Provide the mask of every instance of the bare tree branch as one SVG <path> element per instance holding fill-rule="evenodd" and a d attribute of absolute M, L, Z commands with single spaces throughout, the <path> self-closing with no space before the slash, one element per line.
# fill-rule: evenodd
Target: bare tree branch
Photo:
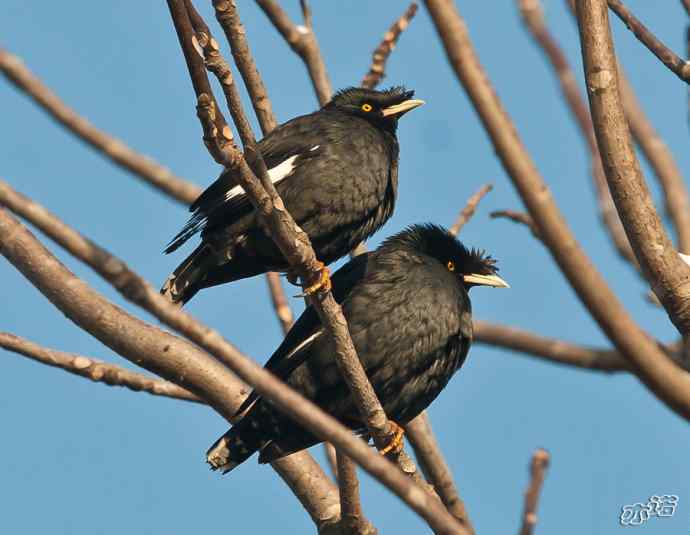
<path fill-rule="evenodd" d="M 547 187 L 522 143 L 480 64 L 470 40 L 466 27 L 452 0 L 424 0 L 443 43 L 451 65 L 472 101 L 495 147 L 496 152 L 526 205 L 549 251 L 586 307 L 616 347 L 633 365 L 639 378 L 663 401 L 686 419 L 690 419 L 690 378 L 661 352 L 652 339 L 637 326 L 607 285 L 579 245 L 553 200 Z"/>
<path fill-rule="evenodd" d="M 0 207 L 0 252 L 41 292 L 72 321 L 128 360 L 198 395 L 230 422 L 249 392 L 248 388 L 222 364 L 215 360 L 192 344 L 133 317 L 109 302 L 72 274 L 19 223 Z M 318 526 L 339 519 L 339 504 L 336 490 L 316 462 L 305 451 L 274 462 L 273 466 L 288 483 Z M 145 303 L 149 300 L 168 311 L 179 312 L 150 286 L 142 282 L 115 258 L 105 258 L 110 267 L 103 267 L 103 271 L 110 272 L 122 287 L 118 288 L 125 297 Z"/>
<path fill-rule="evenodd" d="M 589 88 L 590 106 L 595 130 L 610 190 L 632 247 L 645 276 L 676 327 L 683 334 L 690 334 L 690 267 L 681 260 L 666 233 L 656 211 L 636 157 L 627 123 L 620 100 L 618 86 L 617 65 L 608 26 L 608 13 L 603 2 L 576 2 L 577 14 L 581 38 L 586 80 Z"/>
<path fill-rule="evenodd" d="M 34 101 L 76 136 L 82 139 L 126 169 L 134 173 L 167 195 L 185 204 L 191 204 L 202 191 L 199 187 L 173 175 L 170 171 L 147 157 L 141 155 L 126 146 L 120 141 L 90 125 L 88 121 L 69 108 L 21 63 L 18 58 L 0 49 L 0 70 L 20 89 L 32 97 Z M 284 330 L 286 319 L 291 323 L 292 316 L 289 307 L 283 309 L 281 303 L 285 302 L 284 293 L 278 294 L 282 287 L 277 274 L 267 273 L 267 277 L 274 306 L 282 308 L 276 309 Z M 211 59 L 209 69 L 216 64 L 213 60 L 217 60 L 219 80 L 223 83 L 224 75 L 230 71 L 219 53 L 215 57 L 211 51 L 208 55 Z M 208 31 L 210 39 L 205 48 L 218 50 L 217 44 Z"/>
<path fill-rule="evenodd" d="M 0 252 L 73 321 L 96 336 L 120 354 L 201 396 L 230 421 L 248 391 L 238 385 L 237 379 L 220 364 L 205 356 L 192 345 L 146 325 L 106 301 L 68 271 L 16 220 L 0 208 Z M 272 374 L 238 351 L 216 332 L 201 324 L 167 300 L 120 262 L 110 257 L 111 268 L 100 267 L 100 271 L 116 270 L 119 274 L 116 287 L 124 297 L 149 311 L 166 324 L 180 332 L 224 363 L 262 395 L 318 436 L 334 444 L 395 493 L 440 533 L 466 533 L 437 500 L 398 470 L 391 470 L 391 464 L 369 448 L 336 420 L 295 392 Z M 312 476 L 300 471 L 301 477 L 292 482 L 307 486 L 294 492 L 301 500 L 306 496 L 321 498 L 315 502 L 303 503 L 316 522 L 323 523 L 325 506 L 332 513 L 335 509 L 327 502 L 331 492 L 326 476 L 306 452 L 300 452 L 271 463 L 275 465 L 303 464 Z M 171 352 L 165 337 L 186 345 L 196 352 L 195 358 L 182 359 Z M 157 350 L 145 355 L 140 354 L 147 330 Z M 93 257 L 87 255 L 78 259 L 91 264 Z M 122 332 L 137 332 L 137 336 L 121 336 Z M 318 482 L 322 487 L 315 492 L 314 484 Z M 229 404 L 229 391 L 234 393 Z"/>
<path fill-rule="evenodd" d="M 338 476 L 338 472 L 336 451 L 332 444 L 324 441 L 323 448 L 326 458 L 329 466 L 334 477 L 337 482 Z"/>
<path fill-rule="evenodd" d="M 650 51 L 670 70 L 686 83 L 690 83 L 690 64 L 681 58 L 657 38 L 652 32 L 648 30 L 640 20 L 636 18 L 624 4 L 619 0 L 608 0 L 608 5 L 633 33 L 642 44 Z"/>
<path fill-rule="evenodd" d="M 307 69 L 319 102 L 322 106 L 330 100 L 333 91 L 313 28 L 311 21 L 311 13 L 305 0 L 301 0 L 305 25 L 295 25 L 278 3 L 272 0 L 256 0 L 257 3 L 294 52 L 301 58 Z"/>
<path fill-rule="evenodd" d="M 678 236 L 678 248 L 683 251 L 690 247 L 690 199 L 681 173 L 669 149 L 652 125 L 638 101 L 620 63 L 618 63 L 618 82 L 621 100 L 626 118 L 633 136 L 658 179 L 664 195 L 664 203 Z M 641 275 L 641 270 L 628 241 L 609 192 L 603 168 L 600 164 L 595 167 L 595 177 L 602 215 L 608 223 L 616 246 L 622 256 L 633 264 Z M 599 162 L 600 158 L 588 108 L 579 95 L 579 91 L 576 85 L 572 91 L 577 101 L 577 113 L 587 118 L 586 132 L 588 141 Z M 571 13 L 575 15 L 574 0 L 567 0 L 566 3 Z"/>
<path fill-rule="evenodd" d="M 631 367 L 627 360 L 615 351 L 583 346 L 552 338 L 541 336 L 521 329 L 480 320 L 474 320 L 474 342 L 500 347 L 523 353 L 529 356 L 539 357 L 555 363 L 569 365 L 591 370 L 610 372 L 631 371 Z"/>
<path fill-rule="evenodd" d="M 385 68 L 388 58 L 395 47 L 400 36 L 406 29 L 416 13 L 418 8 L 416 2 L 412 2 L 404 13 L 398 18 L 384 35 L 383 40 L 374 51 L 372 57 L 372 61 L 368 72 L 364 77 L 361 83 L 362 87 L 373 89 L 382 81 L 385 76 Z"/>
<path fill-rule="evenodd" d="M 343 529 L 348 533 L 359 535 L 374 535 L 378 532 L 363 516 L 359 491 L 359 482 L 356 473 L 356 465 L 348 456 L 336 451 L 337 477 L 339 483 L 342 525 Z"/>
<path fill-rule="evenodd" d="M 540 0 L 518 0 L 521 15 L 526 27 L 536 42 L 544 52 L 555 72 L 563 95 L 590 151 L 592 176 L 601 220 L 619 256 L 628 262 L 639 272 L 639 266 L 626 236 L 609 192 L 600 157 L 587 104 L 581 96 L 575 75 L 569 65 L 566 57 L 555 40 L 551 35 L 545 22 Z"/>
<path fill-rule="evenodd" d="M 677 164 L 668 147 L 654 127 L 642 108 L 620 64 L 618 64 L 618 86 L 621 101 L 630 130 L 634 138 L 658 179 L 663 194 L 666 210 L 673 224 L 678 237 L 678 248 L 681 252 L 690 253 L 690 199 L 683 177 Z"/>
<path fill-rule="evenodd" d="M 273 379 L 270 373 L 266 372 L 244 357 L 240 355 L 216 334 L 197 324 L 189 317 L 168 303 L 151 288 L 135 277 L 127 277 L 131 272 L 118 280 L 124 285 L 121 289 L 127 297 L 141 304 L 151 305 L 149 310 L 165 321 L 184 332 L 202 346 L 211 347 L 213 352 L 221 354 L 243 372 L 248 372 L 251 376 L 252 371 L 268 376 L 269 382 Z M 53 281 L 64 279 L 70 275 L 66 272 L 61 274 L 65 276 L 38 277 L 32 269 L 35 265 L 31 261 L 25 262 L 27 253 L 32 249 L 28 245 L 33 245 L 34 258 L 41 255 L 49 257 L 49 253 L 40 247 L 37 243 L 31 244 L 31 235 L 27 232 L 15 221 L 4 213 L 0 213 L 1 231 L 0 236 L 8 237 L 9 242 L 3 241 L 2 253 L 16 265 L 32 282 L 45 291 L 56 302 L 55 296 L 51 294 L 49 288 L 41 285 Z M 421 499 L 417 496 L 412 500 L 422 514 L 428 517 L 432 525 L 440 525 L 445 532 L 461 532 L 461 529 L 455 529 L 452 518 L 448 515 L 434 503 L 430 505 L 424 503 L 432 498 Z M 374 465 L 380 462 L 379 469 L 386 465 L 385 461 L 371 452 L 360 442 L 355 443 L 361 447 L 359 454 L 363 452 L 374 459 Z M 295 400 L 300 398 L 288 392 L 288 399 L 284 400 L 285 406 L 292 408 Z M 274 399 L 271 395 L 266 393 L 262 386 L 256 389 L 269 399 Z M 179 35 L 189 36 L 190 32 L 188 28 L 183 28 Z M 283 386 L 279 381 L 275 381 L 273 387 L 278 387 L 279 391 Z M 211 97 L 202 93 L 199 100 L 205 95 L 207 102 L 212 103 Z M 52 267 L 62 268 L 57 262 L 52 262 Z M 342 428 L 348 438 L 353 439 L 348 431 Z M 51 262 L 38 262 L 44 267 Z M 208 119 L 215 122 L 216 118 L 209 115 Z M 21 237 L 25 239 L 21 244 L 17 244 Z M 194 58 L 193 54 L 187 54 L 187 58 Z M 407 480 L 403 478 L 404 483 L 413 484 Z M 410 499 L 409 492 L 403 496 Z M 252 178 L 251 171 L 245 172 Z M 64 308 L 65 302 L 59 302 Z M 244 160 L 239 160 L 240 166 Z M 172 9 L 173 15 L 176 9 Z M 317 412 L 321 416 L 328 417 Z"/>
<path fill-rule="evenodd" d="M 550 461 L 550 455 L 545 449 L 537 449 L 533 455 L 530 465 L 530 481 L 527 489 L 525 493 L 525 502 L 520 533 L 520 535 L 532 535 L 537 522 L 537 516 L 536 512 L 540 495 L 544 480 Z"/>
<path fill-rule="evenodd" d="M 159 396 L 205 404 L 197 395 L 173 383 L 140 374 L 119 366 L 81 355 L 50 349 L 10 333 L 0 332 L 0 347 L 44 364 L 62 369 L 70 373 L 112 386 L 119 386 L 127 388 L 133 391 L 142 391 Z"/>
<path fill-rule="evenodd" d="M 307 266 L 307 273 L 318 273 L 322 267 L 316 258 L 308 238 L 286 211 L 267 173 L 265 165 L 256 145 L 252 130 L 244 114 L 240 100 L 234 84 L 223 84 L 224 93 L 247 154 L 251 155 L 254 168 L 259 169 L 264 192 L 260 190 L 253 175 L 240 156 L 235 156 L 233 161 L 240 164 L 240 182 L 252 201 L 270 196 L 270 201 L 264 203 L 263 217 L 267 218 L 274 240 L 292 266 L 302 273 L 302 281 L 309 280 L 302 269 Z M 336 363 L 350 389 L 377 447 L 382 450 L 392 438 L 395 429 L 388 420 L 356 354 L 342 311 L 328 290 L 320 296 L 312 297 L 311 301 L 323 324 L 334 340 L 336 351 Z M 223 23 L 236 63 L 251 94 L 265 94 L 260 76 L 256 70 L 239 18 L 235 4 L 222 5 L 223 10 L 218 10 L 220 3 L 215 3 L 219 20 Z M 390 456 L 396 458 L 401 470 L 425 488 L 413 462 L 403 450 L 396 452 L 391 452 Z M 270 108 L 261 110 L 262 115 L 257 115 L 264 133 L 269 132 L 276 124 Z M 208 28 L 197 21 L 196 28 L 210 35 Z M 277 210 L 281 211 L 277 218 L 269 219 Z M 197 15 L 193 15 L 194 20 L 201 18 Z"/>
<path fill-rule="evenodd" d="M 458 234 L 464 226 L 474 214 L 479 203 L 485 195 L 493 189 L 493 184 L 485 184 L 467 200 L 466 204 L 460 212 L 457 218 L 449 230 L 451 234 L 456 235 Z"/>
<path fill-rule="evenodd" d="M 219 45 L 204 20 L 196 10 L 191 0 L 185 0 L 185 6 L 195 35 L 196 41 L 202 49 L 204 62 L 206 66 L 217 78 L 226 97 L 226 102 L 235 123 L 240 125 L 247 136 L 251 131 L 249 124 L 241 122 L 247 120 L 237 107 L 240 101 L 239 93 L 234 81 L 231 69 L 221 54 Z M 266 277 L 273 306 L 284 333 L 288 331 L 293 321 L 292 313 L 287 301 L 278 273 L 268 272 Z"/>
<path fill-rule="evenodd" d="M 534 237 L 541 241 L 541 237 L 538 229 L 529 215 L 523 212 L 512 210 L 498 210 L 490 212 L 490 217 L 494 219 L 499 218 L 507 219 L 519 224 L 526 226 L 530 230 Z"/>
<path fill-rule="evenodd" d="M 262 158 L 255 146 L 254 138 L 239 101 L 239 97 L 236 92 L 226 92 L 226 96 L 246 152 L 251 154 L 254 166 L 261 170 L 261 187 L 241 155 L 235 158 L 240 168 L 239 182 L 268 224 L 272 237 L 292 267 L 301 275 L 302 281 L 318 280 L 322 267 L 315 256 L 307 235 L 298 227 L 286 210 L 267 174 Z M 340 307 L 333 298 L 329 290 L 311 301 L 323 324 L 335 342 L 337 364 L 355 399 L 375 443 L 380 449 L 390 442 L 394 432 L 357 356 Z M 260 94 L 263 90 L 250 87 L 261 81 L 251 56 L 248 45 L 234 3 L 214 1 L 219 19 L 230 42 L 237 65 L 251 94 Z M 402 451 L 397 454 L 400 467 L 410 475 L 415 476 L 416 472 L 413 461 Z M 263 117 L 259 116 L 260 123 L 267 132 L 276 123 L 270 112 L 263 111 Z"/>
<path fill-rule="evenodd" d="M 291 309 L 288 303 L 287 298 L 278 273 L 271 272 L 266 275 L 269 288 L 270 297 L 277 317 L 281 325 L 283 333 L 287 333 L 290 329 L 293 323 L 293 317 Z"/>
<path fill-rule="evenodd" d="M 128 147 L 120 140 L 101 131 L 62 102 L 57 96 L 26 68 L 20 59 L 3 49 L 0 49 L 0 70 L 15 86 L 33 99 L 41 108 L 52 116 L 56 121 L 118 165 L 129 171 L 154 187 L 163 191 L 180 202 L 189 204 L 197 197 L 200 191 L 196 185 L 174 175 L 171 171 Z"/>
<path fill-rule="evenodd" d="M 463 501 L 460 496 L 453 480 L 452 474 L 443 456 L 431 427 L 426 410 L 406 425 L 408 437 L 423 471 L 427 478 L 434 486 L 435 490 L 450 513 L 466 526 L 469 533 L 474 533 L 474 528 L 470 520 Z"/>
<path fill-rule="evenodd" d="M 265 87 L 256 67 L 255 63 L 249 49 L 244 29 L 241 24 L 235 0 L 213 0 L 217 20 L 223 29 L 227 39 L 230 44 L 234 60 L 244 80 L 256 115 L 265 133 L 273 129 L 277 124 L 272 110 L 272 106 Z"/>

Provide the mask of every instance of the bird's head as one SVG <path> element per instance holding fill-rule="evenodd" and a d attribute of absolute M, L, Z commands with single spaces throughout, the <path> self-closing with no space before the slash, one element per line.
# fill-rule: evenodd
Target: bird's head
<path fill-rule="evenodd" d="M 423 100 L 413 99 L 414 91 L 408 91 L 404 87 L 398 86 L 382 91 L 370 89 L 352 87 L 338 91 L 324 107 L 324 109 L 336 110 L 363 118 L 380 128 L 395 131 L 398 119 L 407 112 L 424 104 Z"/>
<path fill-rule="evenodd" d="M 474 249 L 469 249 L 447 230 L 440 226 L 432 224 L 417 224 L 409 227 L 389 240 L 406 245 L 435 259 L 447 270 L 456 275 L 466 289 L 476 286 L 488 286 L 502 288 L 508 288 L 509 284 L 497 275 L 496 261 L 482 250 Z"/>

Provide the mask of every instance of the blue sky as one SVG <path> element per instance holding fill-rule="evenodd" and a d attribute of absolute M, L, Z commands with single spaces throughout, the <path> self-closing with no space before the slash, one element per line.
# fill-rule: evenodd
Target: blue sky
<path fill-rule="evenodd" d="M 222 418 L 206 408 L 107 387 L 0 352 L 0 474 L 0 531 L 8 533 L 179 533 L 210 531 L 233 533 L 310 532 L 312 523 L 274 471 L 251 461 L 225 478 L 209 472 L 203 462 L 205 449 L 227 428 Z M 673 519 L 653 518 L 636 530 L 647 535 L 690 531 L 690 459 L 685 452 L 690 435 L 687 424 L 661 405 L 636 379 L 625 375 L 607 376 L 563 367 L 475 344 L 464 367 L 430 409 L 432 422 L 479 534 L 517 531 L 530 455 L 536 447 L 546 447 L 553 455 L 539 510 L 539 533 L 616 533 L 621 506 L 647 500 L 651 494 L 678 494 L 679 504 Z M 394 216 L 375 237 L 372 244 L 416 221 L 450 224 L 468 196 L 486 181 L 495 186 L 461 236 L 468 245 L 483 247 L 499 259 L 502 275 L 512 284 L 510 291 L 473 290 L 475 316 L 586 344 L 607 344 L 540 244 L 522 227 L 488 218 L 489 211 L 522 206 L 472 108 L 448 66 L 426 11 L 422 8 L 390 59 L 386 84 L 405 84 L 428 104 L 401 120 L 400 198 Z M 7 0 L 0 23 L 1 44 L 17 55 L 69 104 L 95 124 L 203 187 L 219 173 L 203 146 L 191 86 L 164 2 L 37 3 Z M 158 194 L 72 138 L 4 80 L 0 82 L 1 121 L 0 176 L 121 257 L 155 285 L 160 284 L 186 252 L 166 258 L 160 250 L 187 218 L 186 208 Z M 483 64 L 571 227 L 601 272 L 641 325 L 664 341 L 675 335 L 664 313 L 644 302 L 645 285 L 612 251 L 598 221 L 590 183 L 588 156 L 546 63 L 521 26 L 515 1 L 459 2 Z M 315 25 L 334 88 L 358 84 L 385 29 L 407 6 L 406 2 L 313 2 Z M 617 20 L 612 20 L 617 50 L 646 111 L 685 171 L 689 170 L 687 88 L 650 55 Z M 188 309 L 245 351 L 263 363 L 282 338 L 261 277 L 200 293 Z M 8 264 L 0 260 L 0 328 L 59 349 L 130 365 L 69 322 Z M 280 122 L 315 109 L 317 104 L 303 66 L 252 2 L 238 2 L 253 50 Z M 365 476 L 362 489 L 365 512 L 384 533 L 424 533 L 423 523 L 386 490 Z M 668 45 L 682 53 L 687 19 L 679 2 L 629 1 L 630 8 Z M 582 79 L 577 31 L 561 0 L 545 1 L 546 19 Z M 99 278 L 49 243 L 49 247 L 74 271 L 118 304 L 124 301 Z M 197 2 L 208 22 L 214 22 L 209 2 Z M 645 164 L 648 180 L 658 200 L 658 189 Z M 284 2 L 296 21 L 296 2 Z M 297 313 L 301 300 L 291 300 Z"/>

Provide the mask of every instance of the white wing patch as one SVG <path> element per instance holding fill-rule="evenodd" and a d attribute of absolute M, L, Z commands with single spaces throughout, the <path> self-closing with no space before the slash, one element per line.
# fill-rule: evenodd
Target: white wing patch
<path fill-rule="evenodd" d="M 294 155 L 288 158 L 276 166 L 268 170 L 268 174 L 270 179 L 273 184 L 276 184 L 291 174 L 295 168 L 295 161 L 300 156 L 299 155 Z M 229 190 L 225 195 L 225 202 L 239 195 L 244 194 L 243 188 L 239 185 L 237 185 Z M 309 150 L 314 150 L 319 147 L 317 146 Z"/>
<path fill-rule="evenodd" d="M 323 333 L 323 330 L 319 330 L 304 340 L 283 357 L 287 360 L 297 353 L 306 346 L 310 344 Z"/>

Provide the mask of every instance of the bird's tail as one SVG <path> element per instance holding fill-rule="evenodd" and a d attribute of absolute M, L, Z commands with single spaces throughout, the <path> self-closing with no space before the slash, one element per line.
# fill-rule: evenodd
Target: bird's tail
<path fill-rule="evenodd" d="M 188 301 L 201 289 L 205 287 L 204 282 L 209 269 L 213 264 L 214 255 L 209 244 L 202 243 L 178 266 L 165 282 L 160 291 L 167 298 L 174 303 L 183 305 Z"/>
<path fill-rule="evenodd" d="M 243 255 L 241 251 L 236 251 L 238 256 L 230 258 L 226 251 L 216 251 L 209 243 L 202 243 L 182 262 L 168 278 L 160 290 L 162 294 L 174 303 L 185 304 L 201 289 L 246 278 L 265 272 L 266 270 L 258 260 L 250 256 Z"/>
<path fill-rule="evenodd" d="M 242 463 L 256 452 L 266 445 L 269 441 L 262 437 L 262 433 L 245 418 L 234 426 L 215 442 L 207 452 L 207 461 L 213 470 L 221 470 L 224 474 L 229 472 Z"/>

